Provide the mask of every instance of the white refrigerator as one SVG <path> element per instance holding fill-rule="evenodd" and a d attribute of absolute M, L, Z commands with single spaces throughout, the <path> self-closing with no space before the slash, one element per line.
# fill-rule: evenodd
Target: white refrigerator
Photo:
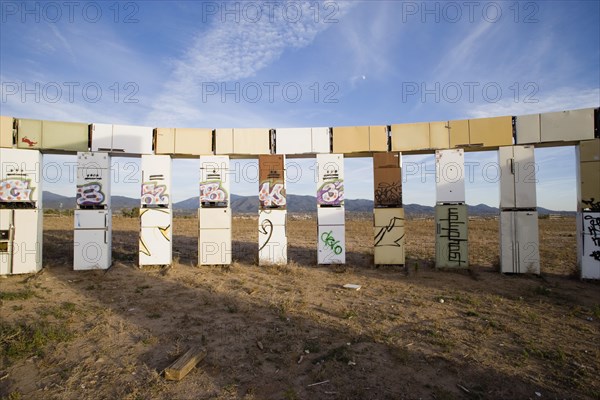
<path fill-rule="evenodd" d="M 111 244 L 112 234 L 111 230 L 112 226 L 112 216 L 109 209 L 76 209 L 74 213 L 74 270 L 107 269 L 112 265 L 112 253 Z"/>
<path fill-rule="evenodd" d="M 344 154 L 317 154 L 317 214 L 318 222 L 317 237 L 318 249 L 317 258 L 318 264 L 345 264 L 346 253 L 345 240 L 345 218 L 344 195 Z"/>

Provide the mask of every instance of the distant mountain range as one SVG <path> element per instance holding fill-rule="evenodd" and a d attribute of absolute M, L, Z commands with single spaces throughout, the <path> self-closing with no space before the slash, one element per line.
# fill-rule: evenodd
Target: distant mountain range
<path fill-rule="evenodd" d="M 288 212 L 308 213 L 317 211 L 316 200 L 315 196 L 287 194 Z M 75 209 L 75 197 L 68 197 L 49 192 L 43 191 L 43 209 Z M 258 196 L 242 196 L 231 194 L 231 205 L 234 213 L 258 213 Z M 353 212 L 373 212 L 373 200 L 358 199 L 352 200 L 346 199 L 345 203 L 346 211 Z M 120 210 L 126 208 L 135 208 L 140 206 L 140 200 L 123 196 L 112 196 L 111 200 L 113 210 Z M 434 207 L 416 204 L 408 204 L 404 206 L 406 216 L 434 216 Z M 499 209 L 484 204 L 468 205 L 468 214 L 474 216 L 494 216 L 499 214 Z M 193 197 L 173 204 L 173 208 L 177 212 L 188 214 L 198 209 L 199 203 L 199 197 Z M 575 212 L 563 211 L 556 211 L 538 207 L 538 213 L 542 215 L 546 214 L 575 215 Z"/>

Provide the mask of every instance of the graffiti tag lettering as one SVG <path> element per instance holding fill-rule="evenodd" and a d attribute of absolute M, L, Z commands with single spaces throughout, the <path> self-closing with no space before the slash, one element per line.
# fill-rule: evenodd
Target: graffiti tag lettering
<path fill-rule="evenodd" d="M 404 236 L 404 232 L 399 238 L 395 239 L 388 234 L 396 227 L 400 227 L 403 220 L 402 218 L 394 217 L 389 221 L 387 226 L 381 228 L 375 236 L 375 247 L 386 246 L 403 247 L 401 242 L 405 235 Z"/>
<path fill-rule="evenodd" d="M 31 147 L 35 146 L 38 142 L 35 142 L 26 137 L 23 137 L 21 140 L 22 143 L 27 143 L 29 147 Z"/>
<path fill-rule="evenodd" d="M 446 234 L 440 236 L 443 237 L 448 238 L 448 261 L 456 262 L 461 265 L 467 262 L 462 259 L 462 254 L 461 249 L 462 243 L 467 241 L 467 238 L 462 238 L 459 228 L 462 225 L 466 223 L 459 220 L 459 216 L 458 209 L 454 207 L 448 207 L 448 218 L 441 221 L 447 221 L 447 227 L 442 227 L 442 231 L 446 231 Z"/>
<path fill-rule="evenodd" d="M 341 254 L 343 250 L 341 246 L 339 245 L 340 241 L 335 239 L 332 234 L 332 230 L 328 232 L 324 232 L 321 236 L 321 240 L 325 245 L 327 247 L 331 248 L 336 255 L 337 255 Z"/>
<path fill-rule="evenodd" d="M 263 235 L 267 235 L 267 237 L 265 241 L 262 246 L 259 247 L 259 252 L 265 247 L 266 247 L 270 240 L 272 236 L 273 232 L 273 226 L 272 222 L 268 219 L 264 219 L 259 228 L 259 234 Z"/>
<path fill-rule="evenodd" d="M 97 205 L 102 204 L 105 199 L 105 196 L 102 191 L 102 186 L 99 182 L 94 182 L 76 186 L 77 187 L 76 202 L 78 206 Z"/>
<path fill-rule="evenodd" d="M 383 205 L 402 205 L 402 190 L 400 182 L 386 183 L 388 182 L 383 182 L 378 185 L 375 191 L 374 195 L 376 204 Z"/>
<path fill-rule="evenodd" d="M 159 185 L 155 182 L 146 182 L 142 184 L 141 199 L 142 203 L 149 205 L 165 205 L 169 204 L 169 197 L 166 193 L 166 185 Z"/>
<path fill-rule="evenodd" d="M 262 207 L 282 207 L 286 205 L 285 189 L 283 183 L 275 183 L 271 185 L 272 182 L 266 181 L 261 184 L 259 192 L 259 200 Z"/>
<path fill-rule="evenodd" d="M 26 179 L 7 179 L 0 181 L 0 201 L 5 202 L 12 202 L 19 201 L 19 202 L 32 201 L 31 196 L 33 192 L 34 188 L 30 188 L 30 181 Z"/>
<path fill-rule="evenodd" d="M 317 200 L 318 204 L 323 205 L 338 206 L 343 204 L 344 200 L 344 188 L 342 180 L 332 181 L 326 182 L 318 189 L 317 194 Z"/>
<path fill-rule="evenodd" d="M 592 198 L 589 200 L 582 200 L 582 203 L 588 206 L 591 210 L 592 211 L 600 211 L 600 201 L 593 201 L 596 199 Z"/>
<path fill-rule="evenodd" d="M 222 202 L 226 200 L 227 196 L 226 192 L 221 185 L 221 181 L 216 181 L 212 182 L 200 182 L 200 202 Z"/>

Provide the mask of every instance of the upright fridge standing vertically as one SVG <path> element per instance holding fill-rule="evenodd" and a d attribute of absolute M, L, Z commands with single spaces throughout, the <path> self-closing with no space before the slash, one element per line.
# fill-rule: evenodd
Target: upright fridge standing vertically
<path fill-rule="evenodd" d="M 317 189 L 318 233 L 317 239 L 318 247 L 318 264 L 345 264 L 345 218 L 344 195 L 344 154 L 317 154 L 317 168 L 318 172 Z"/>
<path fill-rule="evenodd" d="M 529 273 L 540 274 L 538 219 L 538 215 L 536 207 L 536 168 L 534 160 L 534 147 L 529 145 L 507 146 L 499 147 L 498 154 L 501 177 L 500 182 L 500 261 L 502 273 Z"/>
<path fill-rule="evenodd" d="M 468 268 L 468 244 L 467 240 L 468 224 L 467 207 L 465 203 L 464 162 L 464 149 L 452 149 L 450 150 L 436 150 L 435 158 L 436 164 L 436 209 L 435 213 L 436 233 L 436 268 Z"/>
<path fill-rule="evenodd" d="M 139 265 L 170 265 L 172 261 L 172 207 L 170 195 L 171 181 L 171 157 L 166 155 L 142 155 L 141 170 L 142 168 L 141 203 L 140 216 L 141 224 L 139 244 Z"/>
<path fill-rule="evenodd" d="M 38 150 L 25 150 L 5 148 L 0 148 L 0 275 L 34 273 L 42 269 L 42 179 L 41 172 L 42 156 Z"/>
<path fill-rule="evenodd" d="M 226 265 L 231 264 L 232 254 L 232 239 L 231 235 L 232 219 L 230 204 L 230 185 L 228 177 L 229 167 L 229 156 L 200 156 L 200 207 L 198 211 L 199 223 L 199 244 L 198 249 L 199 265 Z"/>
<path fill-rule="evenodd" d="M 104 152 L 78 152 L 77 157 L 77 184 L 76 207 L 74 214 L 74 270 L 103 269 L 108 269 L 112 263 L 111 240 L 112 234 L 111 185 L 111 159 L 109 154 Z"/>

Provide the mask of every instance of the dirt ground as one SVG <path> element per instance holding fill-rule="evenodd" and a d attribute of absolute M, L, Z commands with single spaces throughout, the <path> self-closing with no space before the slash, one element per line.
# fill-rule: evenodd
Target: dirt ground
<path fill-rule="evenodd" d="M 73 245 L 72 218 L 47 216 L 44 221 L 44 271 L 34 276 L 16 276 L 0 279 L 0 395 L 8 399 L 487 399 L 600 399 L 600 283 L 576 280 L 575 219 L 540 220 L 542 276 L 505 276 L 498 273 L 498 220 L 472 220 L 469 224 L 470 271 L 438 271 L 433 268 L 434 235 L 433 220 L 407 220 L 407 261 L 405 267 L 373 267 L 371 219 L 347 218 L 347 265 L 334 267 L 316 266 L 316 221 L 299 218 L 289 220 L 289 265 L 280 267 L 257 267 L 257 218 L 239 217 L 234 218 L 234 265 L 197 267 L 197 221 L 192 218 L 174 218 L 174 265 L 170 268 L 136 268 L 138 220 L 115 216 L 113 230 L 113 267 L 107 271 L 72 272 Z M 204 346 L 208 356 L 180 382 L 166 381 L 160 373 L 192 345 Z M 340 288 L 346 282 L 363 285 L 357 292 Z"/>

